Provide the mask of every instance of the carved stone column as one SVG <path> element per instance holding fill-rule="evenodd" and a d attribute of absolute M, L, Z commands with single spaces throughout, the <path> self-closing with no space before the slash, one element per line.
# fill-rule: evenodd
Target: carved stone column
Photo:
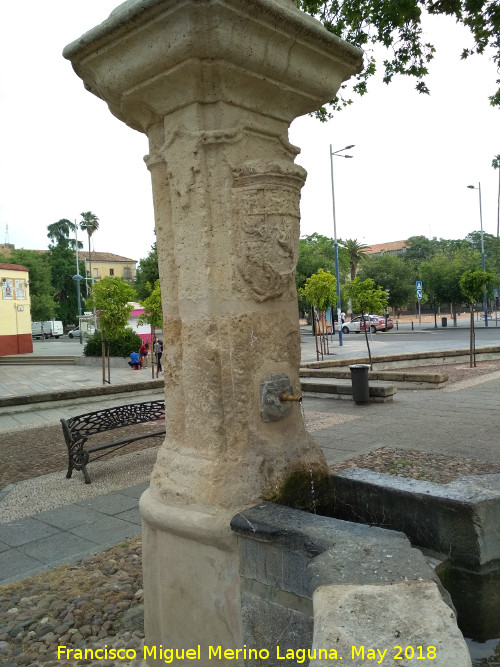
<path fill-rule="evenodd" d="M 129 0 L 115 9 L 108 20 L 65 48 L 65 54 L 89 90 L 106 101 L 113 115 L 149 137 L 150 151 L 145 159 L 152 177 L 164 318 L 164 358 L 167 434 L 153 472 L 150 491 L 140 500 L 143 518 L 147 643 L 183 647 L 200 644 L 239 647 L 238 567 L 229 519 L 237 511 L 273 494 L 293 472 L 320 474 L 326 469 L 323 454 L 306 432 L 298 404 L 282 403 L 281 393 L 299 393 L 300 340 L 294 275 L 298 249 L 300 190 L 307 174 L 293 162 L 298 150 L 288 142 L 288 126 L 295 117 L 314 110 L 333 97 L 341 82 L 361 68 L 360 52 L 324 30 L 318 22 L 297 10 L 294 0 Z"/>

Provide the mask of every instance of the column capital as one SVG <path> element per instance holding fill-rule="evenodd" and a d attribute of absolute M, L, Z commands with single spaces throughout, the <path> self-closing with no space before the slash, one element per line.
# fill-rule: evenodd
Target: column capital
<path fill-rule="evenodd" d="M 333 97 L 341 82 L 362 68 L 362 52 L 328 32 L 318 21 L 298 10 L 291 0 L 146 0 L 128 0 L 115 9 L 107 20 L 67 46 L 62 54 L 71 61 L 76 72 L 83 80 L 87 89 L 107 102 L 113 114 L 133 128 L 143 132 L 169 114 L 194 104 L 224 104 L 265 115 L 289 123 L 296 117 L 315 110 Z"/>

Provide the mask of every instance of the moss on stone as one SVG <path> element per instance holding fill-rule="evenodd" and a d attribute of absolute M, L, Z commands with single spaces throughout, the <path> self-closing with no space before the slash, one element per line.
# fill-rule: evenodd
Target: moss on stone
<path fill-rule="evenodd" d="M 295 470 L 289 476 L 271 497 L 266 498 L 266 500 L 290 507 L 295 509 L 322 514 L 326 512 L 330 505 L 330 479 L 328 474 L 323 471 L 317 472 L 307 470 Z"/>

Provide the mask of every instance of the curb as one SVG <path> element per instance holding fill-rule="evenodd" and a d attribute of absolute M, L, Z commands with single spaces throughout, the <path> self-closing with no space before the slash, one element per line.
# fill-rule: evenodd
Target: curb
<path fill-rule="evenodd" d="M 158 378 L 158 379 L 135 383 L 99 386 L 55 392 L 49 392 L 27 395 L 4 397 L 0 397 L 0 407 L 5 407 L 71 399 L 127 393 L 138 391 L 143 391 L 161 388 L 164 386 L 164 378 Z"/>
<path fill-rule="evenodd" d="M 456 361 L 461 361 L 460 357 L 464 357 L 468 360 L 470 352 L 469 348 L 461 348 L 463 349 L 444 350 L 440 350 L 424 352 L 418 352 L 400 353 L 384 355 L 372 355 L 372 364 L 389 364 L 401 362 L 415 361 L 426 362 L 424 361 L 440 360 L 444 364 L 448 359 L 450 364 Z M 301 370 L 306 368 L 317 369 L 348 366 L 349 364 L 362 363 L 369 363 L 369 356 L 361 356 L 363 357 L 341 358 L 334 360 L 302 362 L 300 365 Z M 483 355 L 483 360 L 495 359 L 500 358 L 500 345 L 476 347 L 476 358 Z"/>

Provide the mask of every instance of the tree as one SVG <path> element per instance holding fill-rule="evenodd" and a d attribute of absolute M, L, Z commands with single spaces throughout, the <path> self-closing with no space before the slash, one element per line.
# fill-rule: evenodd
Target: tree
<path fill-rule="evenodd" d="M 477 254 L 481 253 L 482 244 L 484 246 L 485 260 L 485 268 L 490 271 L 496 274 L 497 282 L 500 278 L 500 239 L 491 234 L 483 232 L 483 234 L 479 231 L 475 231 L 467 234 L 465 241 L 467 246 L 475 250 Z M 483 238 L 483 243 L 481 243 L 481 235 Z"/>
<path fill-rule="evenodd" d="M 76 241 L 73 235 L 76 229 L 76 224 L 66 219 L 61 219 L 58 221 L 47 226 L 48 233 L 47 235 L 53 246 L 59 246 L 67 249 L 68 248 L 74 251 L 76 247 Z M 78 242 L 78 248 L 82 248 L 83 246 L 81 242 Z"/>
<path fill-rule="evenodd" d="M 80 228 L 84 231 L 86 231 L 88 236 L 89 270 L 90 277 L 92 276 L 91 259 L 91 249 L 90 245 L 91 237 L 95 231 L 99 228 L 99 220 L 97 216 L 90 211 L 87 212 L 83 212 L 79 215 L 81 215 Z"/>
<path fill-rule="evenodd" d="M 306 281 L 303 291 L 309 303 L 320 311 L 325 311 L 334 301 L 336 297 L 336 278 L 331 273 L 320 268 L 317 273 L 309 277 Z"/>
<path fill-rule="evenodd" d="M 360 272 L 360 279 L 365 279 L 370 278 L 383 287 L 389 294 L 388 301 L 388 305 L 395 309 L 400 309 L 411 301 L 415 294 L 415 283 L 413 279 L 413 272 L 410 266 L 401 257 L 391 254 L 383 254 L 372 257 L 364 262 Z"/>
<path fill-rule="evenodd" d="M 442 304 L 456 302 L 454 296 L 454 287 L 458 286 L 458 282 L 457 277 L 453 271 L 448 257 L 442 253 L 434 255 L 429 261 L 420 263 L 419 274 L 423 283 L 423 288 L 426 296 L 434 311 L 435 325 L 437 329 L 437 312 Z"/>
<path fill-rule="evenodd" d="M 351 281 L 355 279 L 358 265 L 363 258 L 366 257 L 366 251 L 369 247 L 359 242 L 355 239 L 348 239 L 344 241 L 340 240 L 339 245 L 345 249 L 349 262 Z"/>
<path fill-rule="evenodd" d="M 475 347 L 474 318 L 474 308 L 476 303 L 481 300 L 483 294 L 491 294 L 494 277 L 491 273 L 480 269 L 473 271 L 469 270 L 465 271 L 460 280 L 460 287 L 464 296 L 467 300 L 470 306 L 470 367 L 476 366 Z"/>
<path fill-rule="evenodd" d="M 147 286 L 149 283 L 149 286 L 154 285 L 159 278 L 159 271 L 156 241 L 152 246 L 150 251 L 147 257 L 140 260 L 137 268 L 135 286 L 139 300 L 147 298 L 151 291 Z"/>
<path fill-rule="evenodd" d="M 366 62 L 364 69 L 357 76 L 353 91 L 361 96 L 367 92 L 367 82 L 377 69 L 377 63 L 372 51 L 375 45 L 382 45 L 389 53 L 383 63 L 385 83 L 390 83 L 395 75 L 415 77 L 417 92 L 426 94 L 430 93 L 424 78 L 428 73 L 428 65 L 434 57 L 436 50 L 432 44 L 425 42 L 422 21 L 423 14 L 452 16 L 471 31 L 474 42 L 473 48 L 464 48 L 460 55 L 462 59 L 491 50 L 493 59 L 500 67 L 500 12 L 497 0 L 479 0 L 475 2 L 468 0 L 408 0 L 404 2 L 373 2 L 369 0 L 358 0 L 354 2 L 341 2 L 337 0 L 297 0 L 298 6 L 321 21 L 328 31 L 365 50 Z M 342 92 L 329 103 L 333 110 L 340 109 L 353 102 L 349 99 L 345 99 Z M 500 106 L 500 87 L 490 97 L 492 106 Z M 332 115 L 324 106 L 316 115 L 323 120 Z M 500 86 L 500 78 L 495 82 Z"/>
<path fill-rule="evenodd" d="M 368 279 L 362 280 L 357 277 L 345 286 L 345 290 L 348 296 L 352 301 L 353 311 L 358 312 L 364 318 L 365 314 L 386 312 L 388 295 L 381 287 L 376 285 L 373 279 Z M 372 368 L 372 363 L 371 352 L 367 335 L 369 319 L 364 328 L 370 364 Z"/>
<path fill-rule="evenodd" d="M 134 307 L 130 303 L 136 296 L 134 288 L 118 277 L 106 277 L 91 286 L 91 297 L 85 301 L 88 307 L 96 310 L 98 318 L 98 325 L 101 332 L 103 372 L 103 384 L 106 384 L 105 373 L 105 359 L 109 354 L 109 340 L 123 331 L 128 323 L 130 313 Z M 108 364 L 108 384 L 110 373 Z"/>
<path fill-rule="evenodd" d="M 74 322 L 78 314 L 78 306 L 77 289 L 72 277 L 75 273 L 80 273 L 80 269 L 76 267 L 74 250 L 76 245 L 76 240 L 70 235 L 75 233 L 76 224 L 66 219 L 62 219 L 46 227 L 48 231 L 47 237 L 53 242 L 49 244 L 49 259 L 51 274 L 51 281 L 57 306 L 57 317 L 65 323 Z M 78 241 L 78 248 L 83 245 Z"/>
<path fill-rule="evenodd" d="M 299 256 L 296 273 L 296 285 L 299 296 L 299 309 L 302 313 L 308 310 L 308 304 L 303 292 L 301 290 L 305 285 L 306 279 L 315 274 L 321 269 L 335 273 L 335 263 L 334 240 L 328 237 L 315 233 L 299 240 Z M 347 256 L 342 251 L 338 253 L 339 267 L 339 276 L 341 283 L 343 276 L 348 272 L 348 263 Z"/>
<path fill-rule="evenodd" d="M 163 316 L 160 283 L 159 279 L 157 279 L 154 284 L 154 288 L 152 288 L 150 282 L 146 283 L 146 287 L 149 291 L 149 296 L 140 302 L 145 310 L 144 315 L 140 316 L 139 320 L 139 324 L 147 323 L 151 325 L 152 331 L 152 343 L 154 338 L 154 329 L 163 327 Z M 152 377 L 154 377 L 154 372 L 155 364 L 151 363 L 152 373 Z M 157 375 L 158 373 L 158 365 L 157 367 Z"/>
<path fill-rule="evenodd" d="M 316 339 L 317 357 L 319 361 L 319 354 L 328 353 L 328 343 L 324 336 L 327 332 L 325 311 L 336 300 L 336 278 L 331 273 L 320 268 L 317 273 L 307 278 L 305 285 L 301 290 L 306 299 L 317 310 L 317 319 L 315 322 L 314 331 Z M 318 348 L 318 332 L 320 337 L 320 348 Z"/>
<path fill-rule="evenodd" d="M 404 261 L 414 267 L 415 272 L 421 262 L 430 260 L 435 253 L 438 252 L 439 247 L 439 243 L 436 238 L 432 239 L 420 235 L 411 237 L 406 242 L 407 247 L 404 255 Z"/>
<path fill-rule="evenodd" d="M 53 290 L 51 282 L 51 272 L 48 254 L 30 250 L 18 249 L 14 249 L 9 256 L 0 256 L 0 262 L 4 263 L 17 264 L 24 266 L 28 269 L 29 275 L 29 288 L 31 317 L 32 321 L 44 321 L 54 319 L 57 309 L 53 294 Z"/>

